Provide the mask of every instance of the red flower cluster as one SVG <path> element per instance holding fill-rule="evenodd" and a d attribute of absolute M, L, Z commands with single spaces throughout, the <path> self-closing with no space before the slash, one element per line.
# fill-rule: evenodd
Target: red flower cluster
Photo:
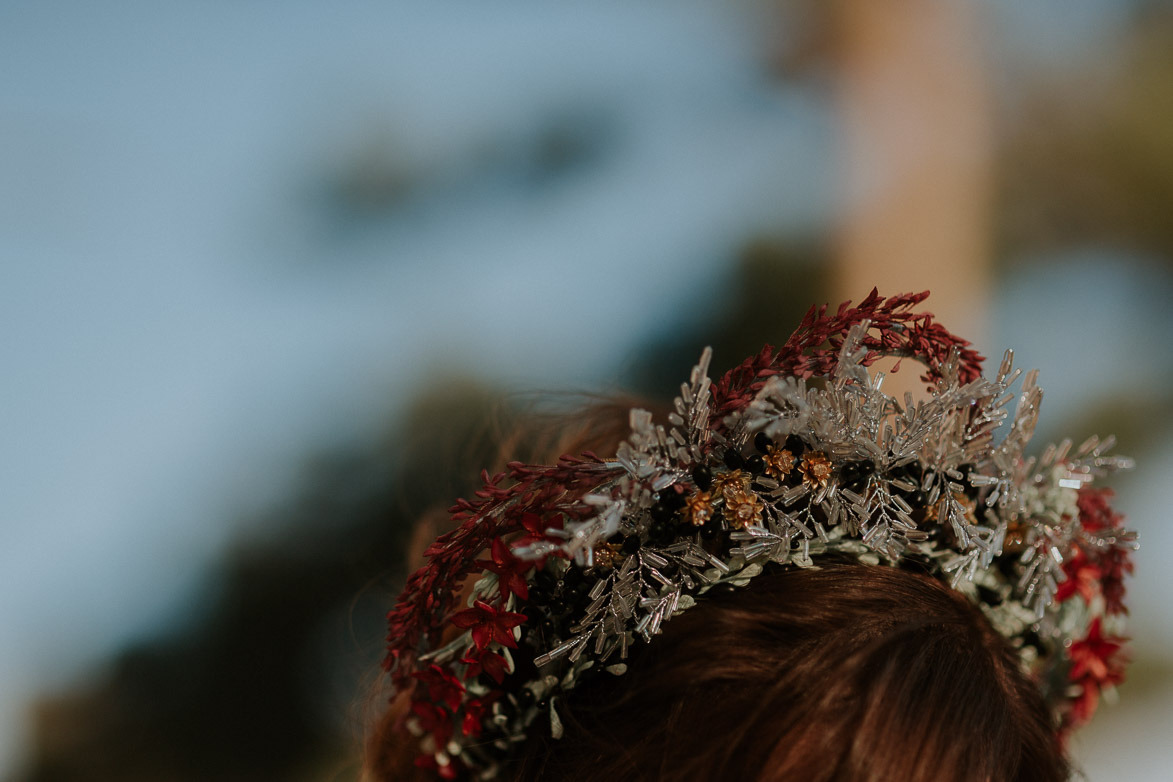
<path fill-rule="evenodd" d="M 1082 549 L 1077 545 L 1073 545 L 1075 555 L 1067 560 L 1062 567 L 1067 579 L 1058 586 L 1054 598 L 1061 603 L 1078 593 L 1086 603 L 1090 603 L 1101 590 L 1101 584 L 1104 574 L 1099 565 L 1088 558 Z"/>
<path fill-rule="evenodd" d="M 459 707 L 465 691 L 463 684 L 449 671 L 433 663 L 429 668 L 412 675 L 424 684 L 427 690 L 429 698 L 433 703 L 440 703 L 447 706 L 449 710 L 454 711 Z"/>
<path fill-rule="evenodd" d="M 522 560 L 513 555 L 508 544 L 499 538 L 492 541 L 491 552 L 491 560 L 477 560 L 476 564 L 488 572 L 492 572 L 497 575 L 502 600 L 507 600 L 512 593 L 522 600 L 528 600 L 528 588 L 524 574 L 534 567 L 534 563 Z"/>
<path fill-rule="evenodd" d="M 511 543 L 514 549 L 549 540 L 547 529 L 562 529 L 563 520 L 559 517 L 552 521 L 536 513 L 528 512 L 520 515 L 519 524 L 525 532 Z M 534 567 L 540 569 L 544 566 L 545 558 L 541 558 L 532 563 Z"/>
<path fill-rule="evenodd" d="M 1119 546 L 1113 546 L 1103 551 L 1086 551 L 1081 547 L 1076 548 L 1077 553 L 1063 567 L 1068 580 L 1060 585 L 1057 595 L 1058 600 L 1066 600 L 1077 590 L 1089 603 L 1096 586 L 1104 598 L 1106 613 L 1115 615 L 1128 612 L 1124 604 L 1125 588 L 1124 581 L 1125 575 L 1134 572 L 1129 549 Z M 1112 489 L 1086 487 L 1078 491 L 1079 522 L 1085 531 L 1092 533 L 1121 528 L 1123 517 L 1109 506 L 1108 501 L 1113 495 Z"/>
<path fill-rule="evenodd" d="M 469 648 L 460 661 L 468 666 L 466 673 L 467 678 L 473 678 L 482 674 L 486 674 L 499 684 L 502 682 L 507 672 L 507 666 L 505 657 L 489 650 L 478 650 L 475 646 Z"/>
<path fill-rule="evenodd" d="M 414 761 L 416 766 L 434 771 L 439 777 L 445 780 L 453 780 L 457 778 L 462 767 L 456 758 L 450 758 L 448 763 L 441 764 L 434 755 L 424 754 L 420 754 Z"/>
<path fill-rule="evenodd" d="M 1079 490 L 1077 501 L 1081 524 L 1087 531 L 1097 531 L 1120 528 L 1124 518 L 1109 506 L 1108 501 L 1114 496 L 1114 492 L 1109 488 L 1085 487 Z"/>
<path fill-rule="evenodd" d="M 496 691 L 465 701 L 466 689 L 462 681 L 450 669 L 432 663 L 428 668 L 411 674 L 426 692 L 426 698 L 417 696 L 410 709 L 421 730 L 432 736 L 437 747 L 444 747 L 452 737 L 454 729 L 454 717 L 459 717 L 461 731 L 468 737 L 480 736 L 488 710 L 501 693 Z M 450 621 L 455 626 L 471 630 L 474 644 L 459 661 L 466 665 L 465 680 L 485 672 L 500 684 L 508 667 L 503 656 L 488 649 L 489 644 L 496 643 L 516 648 L 512 630 L 527 619 L 524 615 L 499 610 L 486 602 L 477 600 L 472 608 L 454 614 Z M 434 770 L 444 779 L 455 779 L 459 772 L 455 758 L 446 764 L 440 762 L 437 755 L 423 754 L 416 759 L 416 764 Z"/>
<path fill-rule="evenodd" d="M 480 736 L 487 713 L 493 702 L 498 699 L 502 693 L 494 692 L 483 697 L 470 700 L 465 706 L 464 717 L 462 723 L 462 729 L 465 735 L 475 738 Z"/>
<path fill-rule="evenodd" d="M 410 577 L 397 605 L 388 613 L 388 653 L 384 664 L 400 692 L 414 686 L 411 716 L 421 731 L 431 736 L 436 750 L 419 756 L 416 764 L 432 770 L 445 779 L 455 779 L 465 767 L 460 760 L 443 752 L 457 728 L 468 738 L 480 736 L 493 703 L 502 696 L 497 690 L 472 698 L 464 685 L 483 673 L 500 685 L 509 671 L 507 660 L 493 644 L 516 649 L 515 629 L 526 621 L 526 615 L 505 610 L 509 598 L 528 600 L 527 573 L 541 562 L 524 561 L 513 554 L 511 548 L 547 539 L 546 529 L 561 527 L 567 515 L 575 513 L 578 497 L 597 486 L 601 475 L 615 469 L 596 457 L 589 455 L 579 458 L 564 457 L 554 466 L 509 465 L 509 471 L 495 476 L 484 475 L 485 484 L 472 501 L 460 500 L 451 511 L 459 527 L 436 540 L 425 553 L 430 562 Z M 469 630 L 473 643 L 459 660 L 458 674 L 448 667 L 432 664 L 422 670 L 416 670 L 417 655 L 443 637 L 447 627 Z M 488 571 L 498 575 L 498 592 L 490 601 L 478 599 L 470 609 L 454 610 L 460 584 L 469 576 Z M 517 512 L 496 515 L 485 513 L 485 509 L 514 503 Z M 476 558 L 488 549 L 489 559 Z"/>
<path fill-rule="evenodd" d="M 473 607 L 452 615 L 449 622 L 456 627 L 470 630 L 477 651 L 484 651 L 490 643 L 495 642 L 510 648 L 517 648 L 517 643 L 513 635 L 513 629 L 526 621 L 527 617 L 523 614 L 508 612 L 497 608 L 482 600 L 475 600 Z"/>
<path fill-rule="evenodd" d="M 1090 625 L 1087 637 L 1072 643 L 1068 651 L 1072 663 L 1068 676 L 1071 682 L 1080 685 L 1081 695 L 1073 701 L 1069 728 L 1085 723 L 1092 717 L 1098 704 L 1100 692 L 1103 688 L 1121 683 L 1124 678 L 1125 656 L 1121 650 L 1126 639 L 1120 637 L 1103 635 L 1101 618 L 1097 617 Z"/>
<path fill-rule="evenodd" d="M 424 700 L 417 700 L 412 702 L 411 711 L 423 732 L 431 735 L 438 746 L 444 746 L 451 739 L 453 731 L 452 715 L 443 708 Z"/>

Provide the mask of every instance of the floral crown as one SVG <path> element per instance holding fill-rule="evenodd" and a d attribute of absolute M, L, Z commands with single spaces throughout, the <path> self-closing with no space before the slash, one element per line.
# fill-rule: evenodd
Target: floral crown
<path fill-rule="evenodd" d="M 781 349 L 766 348 L 712 384 L 707 349 L 684 386 L 666 425 L 655 424 L 647 411 L 631 410 L 631 434 L 612 459 L 567 456 L 550 466 L 512 465 L 452 511 L 460 526 L 428 547 L 428 564 L 411 576 L 389 619 L 387 668 L 397 691 L 412 693 L 403 727 L 422 739 L 419 763 L 450 779 L 464 772 L 491 780 L 537 721 L 560 737 L 559 703 L 578 681 L 601 670 L 622 675 L 630 646 L 647 641 L 716 584 L 745 586 L 769 564 L 817 568 L 820 555 L 834 554 L 872 565 L 913 563 L 973 599 L 1020 656 L 1052 708 L 1060 736 L 1090 718 L 1103 691 L 1123 681 L 1124 574 L 1131 572 L 1135 537 L 1108 506 L 1109 490 L 1091 486 L 1093 479 L 1132 462 L 1105 454 L 1113 444 L 1093 437 L 1075 449 L 1067 440 L 1036 457 L 1023 454 L 1036 424 L 1041 395 L 1033 370 L 1024 376 L 1013 416 L 1009 388 L 1020 376 L 1008 351 L 993 379 L 980 376 L 981 357 L 924 313 L 911 311 L 927 293 L 881 298 L 875 291 L 856 307 L 812 309 Z M 866 367 L 881 355 L 915 358 L 928 368 L 929 398 L 897 400 L 881 391 L 882 373 L 870 375 Z M 476 575 L 467 607 L 457 605 L 462 583 Z"/>

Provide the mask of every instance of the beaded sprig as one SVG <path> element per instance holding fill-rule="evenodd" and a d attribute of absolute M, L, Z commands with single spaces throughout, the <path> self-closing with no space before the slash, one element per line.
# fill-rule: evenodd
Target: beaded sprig
<path fill-rule="evenodd" d="M 460 526 L 427 549 L 429 563 L 412 576 L 390 617 L 387 666 L 397 691 L 413 693 L 404 727 L 421 738 L 420 762 L 449 780 L 465 772 L 492 780 L 528 732 L 540 728 L 561 736 L 560 702 L 580 681 L 602 671 L 622 675 L 631 645 L 651 641 L 663 624 L 717 585 L 748 586 L 766 565 L 809 568 L 830 554 L 874 565 L 915 565 L 971 598 L 1015 649 L 1052 707 L 1060 736 L 1091 718 L 1101 694 L 1123 680 L 1124 579 L 1136 538 L 1108 506 L 1109 490 L 1091 485 L 1096 477 L 1131 466 L 1131 460 L 1107 455 L 1113 441 L 1092 438 L 1075 448 L 1069 440 L 1027 457 L 1042 395 L 1033 373 L 1014 371 L 1009 350 L 993 379 L 980 376 L 981 357 L 925 314 L 911 311 L 927 294 L 880 298 L 875 291 L 856 308 L 812 309 L 782 349 L 767 348 L 712 384 L 706 349 L 663 425 L 642 409 L 630 412 L 631 434 L 610 461 L 588 454 L 545 466 L 514 464 L 452 510 Z M 897 400 L 881 391 L 884 375 L 867 369 L 881 355 L 915 358 L 926 366 L 929 398 Z M 476 576 L 466 607 L 456 605 L 461 584 Z"/>

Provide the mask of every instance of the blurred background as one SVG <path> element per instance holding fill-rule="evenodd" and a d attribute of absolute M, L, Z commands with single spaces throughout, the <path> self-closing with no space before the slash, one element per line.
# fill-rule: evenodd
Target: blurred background
<path fill-rule="evenodd" d="M 404 545 L 417 514 L 468 490 L 536 391 L 630 391 L 669 399 L 706 343 L 715 346 L 719 370 L 789 333 L 808 304 L 931 288 L 930 310 L 996 360 L 1009 345 L 1047 390 L 1039 440 L 1113 432 L 1141 467 L 1116 481 L 1120 506 L 1143 537 L 1132 594 L 1135 663 L 1129 681 L 1073 746 L 1088 780 L 1168 780 L 1173 709 L 1173 531 L 1167 521 L 1173 453 L 1173 3 L 1150 0 L 713 0 L 368 2 L 129 0 L 113 4 L 43 1 L 0 5 L 0 780 L 328 780 L 353 778 L 384 636 L 383 618 L 404 576 Z"/>

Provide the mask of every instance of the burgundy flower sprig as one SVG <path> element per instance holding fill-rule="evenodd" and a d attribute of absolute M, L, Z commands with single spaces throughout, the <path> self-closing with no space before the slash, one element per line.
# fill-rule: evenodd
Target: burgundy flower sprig
<path fill-rule="evenodd" d="M 1061 603 L 1078 597 L 1093 616 L 1084 637 L 1072 641 L 1068 651 L 1070 662 L 1068 680 L 1078 693 L 1062 715 L 1061 735 L 1065 736 L 1091 719 L 1095 712 L 1103 691 L 1122 682 L 1127 658 L 1124 648 L 1127 638 L 1104 633 L 1104 619 L 1126 615 L 1124 575 L 1134 572 L 1130 548 L 1114 542 L 1106 546 L 1094 544 L 1103 533 L 1121 530 L 1124 518 L 1109 506 L 1108 501 L 1114 494 L 1110 489 L 1098 487 L 1082 487 L 1078 493 L 1079 526 L 1091 540 L 1072 542 L 1072 553 L 1062 567 L 1067 580 L 1059 585 L 1054 599 Z"/>
<path fill-rule="evenodd" d="M 1105 600 L 1107 613 L 1114 615 L 1127 614 L 1127 608 L 1124 604 L 1125 588 L 1124 577 L 1133 573 L 1134 567 L 1131 557 L 1131 549 L 1115 545 L 1086 556 L 1089 565 L 1099 572 L 1101 592 Z M 1122 529 L 1123 517 L 1112 509 L 1108 503 L 1114 493 L 1110 488 L 1086 487 L 1079 491 L 1078 501 L 1080 524 L 1089 534 Z"/>
<path fill-rule="evenodd" d="M 564 513 L 572 515 L 583 512 L 576 500 L 598 484 L 600 474 L 615 470 L 600 459 L 585 457 L 564 457 L 554 466 L 532 466 L 512 462 L 506 472 L 491 476 L 486 472 L 482 473 L 484 484 L 471 501 L 460 499 L 451 510 L 457 528 L 434 541 L 424 553 L 429 562 L 410 576 L 397 604 L 388 614 L 388 645 L 384 668 L 391 673 L 394 686 L 401 689 L 406 687 L 418 652 L 438 639 L 446 617 L 452 615 L 457 592 L 464 579 L 477 570 L 477 555 L 491 547 L 492 541 L 515 533 L 522 527 L 522 519 L 540 518 L 561 504 Z"/>
<path fill-rule="evenodd" d="M 854 325 L 867 321 L 872 325 L 863 342 L 869 353 L 862 363 L 869 365 L 882 356 L 907 357 L 922 361 L 927 369 L 926 382 L 940 380 L 939 370 L 952 349 L 959 350 L 961 382 L 968 382 L 981 375 L 982 356 L 970 348 L 968 341 L 953 334 L 934 321 L 931 313 L 910 311 L 929 296 L 928 292 L 902 294 L 885 299 L 874 290 L 854 308 L 846 301 L 831 316 L 826 305 L 809 310 L 792 336 L 778 349 L 766 344 L 761 352 L 731 370 L 714 385 L 714 397 L 718 420 L 728 414 L 744 407 L 769 378 L 775 375 L 789 375 L 806 378 L 829 375 L 837 363 L 844 336 Z"/>

